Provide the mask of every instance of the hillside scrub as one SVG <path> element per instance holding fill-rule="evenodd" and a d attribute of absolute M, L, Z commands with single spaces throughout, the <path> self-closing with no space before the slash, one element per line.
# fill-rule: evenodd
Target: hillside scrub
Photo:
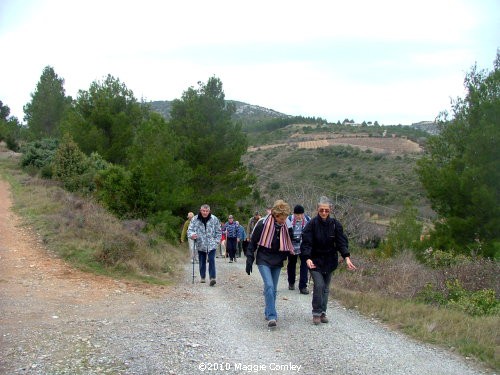
<path fill-rule="evenodd" d="M 34 228 L 40 236 L 47 247 L 77 268 L 94 273 L 126 278 L 161 284 L 170 282 L 177 276 L 175 272 L 177 264 L 185 260 L 187 253 L 168 243 L 159 235 L 154 232 L 145 233 L 141 230 L 143 225 L 131 225 L 114 217 L 100 205 L 90 198 L 85 198 L 68 192 L 60 187 L 56 182 L 29 176 L 18 168 L 17 159 L 0 160 L 0 174 L 10 182 L 15 199 L 14 209 L 23 217 L 25 224 Z"/>
<path fill-rule="evenodd" d="M 422 215 L 431 215 L 423 188 L 414 169 L 419 155 L 381 155 L 363 151 L 349 146 L 333 146 L 316 149 L 300 149 L 289 147 L 283 147 L 247 153 L 244 157 L 244 163 L 248 166 L 249 170 L 257 176 L 259 190 L 264 199 L 272 200 L 276 193 L 272 190 L 273 183 L 277 182 L 281 185 L 280 194 L 288 194 L 290 203 L 304 199 L 302 191 L 307 190 L 316 199 L 321 195 L 354 197 L 358 200 L 380 205 L 389 206 L 391 211 L 403 206 L 404 201 L 408 199 L 414 202 Z"/>
<path fill-rule="evenodd" d="M 362 253 L 355 252 L 352 256 L 358 268 L 356 272 L 347 272 L 342 266 L 334 273 L 331 293 L 346 307 L 356 309 L 365 315 L 379 319 L 417 339 L 451 348 L 466 356 L 472 356 L 498 369 L 500 364 L 495 348 L 498 344 L 498 327 L 500 323 L 500 284 L 497 279 L 500 272 L 500 263 L 483 258 L 463 259 L 451 266 L 435 267 L 426 265 L 416 259 L 413 252 L 405 251 L 392 258 L 378 258 L 371 252 L 366 251 Z"/>

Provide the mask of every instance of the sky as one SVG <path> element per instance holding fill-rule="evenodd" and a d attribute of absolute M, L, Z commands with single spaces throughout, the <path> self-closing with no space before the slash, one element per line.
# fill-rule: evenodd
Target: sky
<path fill-rule="evenodd" d="M 140 100 L 170 100 L 181 98 L 183 92 L 214 76 L 221 80 L 226 99 L 241 101 L 291 115 L 323 118 L 331 123 L 351 119 L 357 122 L 370 121 L 386 125 L 432 121 L 443 111 L 450 111 L 452 100 L 465 95 L 463 83 L 466 74 L 474 66 L 491 71 L 500 41 L 500 0 L 426 0 L 412 1 L 390 0 L 311 0 L 307 1 L 287 0 L 173 0 L 169 1 L 137 0 L 0 0 L 0 99 L 20 121 L 24 118 L 23 106 L 30 101 L 44 68 L 50 65 L 63 80 L 66 94 L 76 98 L 79 90 L 88 90 L 93 81 L 102 81 L 109 74 L 118 79 Z"/>

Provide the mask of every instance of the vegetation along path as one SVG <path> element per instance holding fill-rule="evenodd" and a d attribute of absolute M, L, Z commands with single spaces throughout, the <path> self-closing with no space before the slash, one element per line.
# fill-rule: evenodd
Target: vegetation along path
<path fill-rule="evenodd" d="M 8 184 L 0 180 L 0 374 L 190 374 L 213 373 L 332 374 L 481 374 L 486 372 L 463 359 L 442 349 L 418 343 L 344 308 L 332 301 L 329 308 L 330 323 L 313 326 L 311 322 L 311 297 L 287 290 L 285 278 L 282 274 L 277 304 L 279 313 L 278 328 L 269 331 L 263 316 L 263 299 L 259 274 L 245 275 L 243 259 L 231 264 L 217 258 L 218 281 L 215 287 L 199 283 L 199 276 L 193 282 L 191 265 L 185 265 L 185 278 L 172 288 L 138 285 L 84 273 L 74 269 L 46 251 L 34 232 L 23 226 L 12 210 Z"/>

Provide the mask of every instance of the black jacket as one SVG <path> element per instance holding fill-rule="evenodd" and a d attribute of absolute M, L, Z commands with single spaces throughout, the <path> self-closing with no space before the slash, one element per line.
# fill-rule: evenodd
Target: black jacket
<path fill-rule="evenodd" d="M 257 223 L 254 229 L 246 253 L 247 258 L 251 259 L 252 263 L 255 258 L 254 252 L 257 251 L 256 260 L 256 265 L 266 265 L 270 267 L 283 267 L 283 263 L 289 253 L 288 251 L 279 251 L 280 239 L 280 232 L 277 226 L 271 244 L 271 248 L 268 248 L 258 245 L 264 226 L 264 221 L 262 220 Z"/>
<path fill-rule="evenodd" d="M 317 214 L 306 226 L 302 234 L 301 254 L 306 259 L 311 259 L 316 266 L 315 270 L 325 273 L 333 272 L 338 267 L 338 252 L 345 258 L 351 255 L 348 250 L 348 240 L 343 231 L 342 225 L 335 219 L 330 217 L 324 220 Z"/>

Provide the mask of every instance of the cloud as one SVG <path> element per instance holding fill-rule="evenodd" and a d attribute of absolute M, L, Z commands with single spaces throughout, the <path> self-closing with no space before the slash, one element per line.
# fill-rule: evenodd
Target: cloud
<path fill-rule="evenodd" d="M 76 96 L 79 89 L 87 90 L 92 81 L 99 80 L 110 74 L 118 78 L 139 97 L 155 100 L 179 98 L 184 90 L 214 75 L 221 78 L 227 98 L 249 102 L 291 114 L 323 117 L 332 121 L 348 118 L 407 123 L 435 117 L 438 112 L 448 107 L 449 99 L 462 92 L 462 82 L 466 71 L 478 60 L 484 68 L 491 68 L 500 35 L 499 26 L 500 4 L 493 0 L 474 2 L 451 0 L 425 0 L 410 3 L 393 0 L 365 1 L 289 0 L 237 2 L 227 0 L 141 1 L 120 1 L 4 0 L 0 6 L 0 42 L 8 57 L 0 60 L 0 100 L 11 107 L 13 114 L 22 117 L 22 105 L 28 102 L 44 67 L 50 64 L 64 81 L 68 95 Z"/>

